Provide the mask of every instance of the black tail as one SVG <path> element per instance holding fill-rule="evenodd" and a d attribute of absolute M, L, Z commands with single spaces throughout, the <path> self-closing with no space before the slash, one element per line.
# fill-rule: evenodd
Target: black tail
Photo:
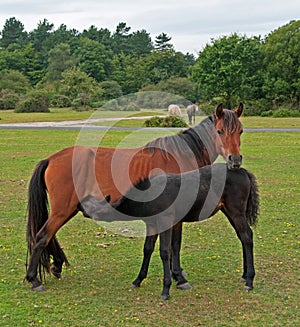
<path fill-rule="evenodd" d="M 27 241 L 28 250 L 31 255 L 36 242 L 36 236 L 48 219 L 48 202 L 46 184 L 45 185 L 44 175 L 49 163 L 49 160 L 42 160 L 37 165 L 29 184 L 28 199 L 28 212 L 27 233 L 26 237 Z M 42 253 L 38 268 L 40 277 L 42 280 L 45 274 L 41 273 L 45 271 L 50 272 L 50 258 L 51 254 L 62 262 L 68 262 L 55 236 L 54 236 Z"/>
<path fill-rule="evenodd" d="M 259 213 L 259 195 L 258 188 L 255 176 L 251 173 L 248 170 L 247 172 L 250 182 L 250 193 L 248 199 L 246 214 L 246 216 L 247 220 L 251 227 L 253 224 L 254 226 L 256 225 Z"/>

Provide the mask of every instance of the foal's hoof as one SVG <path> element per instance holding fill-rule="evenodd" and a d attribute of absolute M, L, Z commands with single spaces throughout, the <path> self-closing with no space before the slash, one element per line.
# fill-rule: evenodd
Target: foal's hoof
<path fill-rule="evenodd" d="M 163 301 L 169 300 L 170 299 L 170 295 L 161 295 L 161 296 L 160 300 Z"/>
<path fill-rule="evenodd" d="M 241 283 L 245 283 L 246 281 L 246 279 L 242 277 L 241 278 L 239 282 Z"/>
<path fill-rule="evenodd" d="M 131 288 L 139 288 L 140 286 L 140 285 L 132 283 L 131 286 Z"/>
<path fill-rule="evenodd" d="M 34 287 L 31 288 L 32 291 L 38 292 L 42 292 L 46 291 L 46 289 L 41 283 L 41 285 Z"/>
<path fill-rule="evenodd" d="M 181 273 L 183 277 L 186 277 L 188 274 L 186 271 L 182 270 Z"/>
<path fill-rule="evenodd" d="M 184 290 L 188 290 L 192 289 L 192 286 L 187 282 L 179 285 L 176 285 L 177 289 Z"/>
<path fill-rule="evenodd" d="M 253 290 L 253 287 L 245 285 L 244 288 L 244 290 L 249 291 Z"/>

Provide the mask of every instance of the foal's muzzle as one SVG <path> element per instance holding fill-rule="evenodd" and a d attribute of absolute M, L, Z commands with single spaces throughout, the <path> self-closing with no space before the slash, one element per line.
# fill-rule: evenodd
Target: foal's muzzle
<path fill-rule="evenodd" d="M 227 158 L 227 163 L 228 169 L 239 169 L 242 164 L 242 155 L 229 155 Z"/>

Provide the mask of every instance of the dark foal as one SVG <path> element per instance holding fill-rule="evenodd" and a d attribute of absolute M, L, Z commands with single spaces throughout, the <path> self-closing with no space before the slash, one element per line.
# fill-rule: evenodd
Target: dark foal
<path fill-rule="evenodd" d="M 148 253 L 144 253 L 145 257 L 143 265 L 134 285 L 139 286 L 147 274 L 150 258 L 154 248 L 154 244 L 158 234 L 160 235 L 160 255 L 163 263 L 164 275 L 163 289 L 161 299 L 165 300 L 170 297 L 169 292 L 171 281 L 170 260 L 173 253 L 172 264 L 172 271 L 179 283 L 187 282 L 181 274 L 179 256 L 173 256 L 179 249 L 175 247 L 178 240 L 172 240 L 172 228 L 179 222 L 192 222 L 208 218 L 221 210 L 229 220 L 242 244 L 244 268 L 242 279 L 245 283 L 245 289 L 250 291 L 253 287 L 253 280 L 255 275 L 253 253 L 253 240 L 251 226 L 256 223 L 258 212 L 259 200 L 255 177 L 249 172 L 244 169 L 229 170 L 225 164 L 216 164 L 211 166 L 206 166 L 200 169 L 181 174 L 175 174 L 161 175 L 144 179 L 128 190 L 125 195 L 110 204 L 110 196 L 101 201 L 90 195 L 81 200 L 81 208 L 85 216 L 90 217 L 96 220 L 110 221 L 120 220 L 124 221 L 135 220 L 142 220 L 146 223 L 148 232 L 154 235 L 153 248 Z"/>

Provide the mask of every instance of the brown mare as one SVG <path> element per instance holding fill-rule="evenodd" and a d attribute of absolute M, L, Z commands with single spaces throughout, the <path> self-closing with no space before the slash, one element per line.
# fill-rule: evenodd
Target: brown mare
<path fill-rule="evenodd" d="M 216 109 L 215 113 L 202 121 L 199 125 L 188 129 L 179 134 L 156 139 L 139 148 L 123 149 L 81 146 L 70 147 L 62 150 L 39 162 L 30 181 L 29 187 L 27 240 L 30 257 L 26 278 L 32 285 L 32 290 L 41 291 L 46 290 L 38 278 L 42 279 L 44 269 L 59 278 L 61 274 L 63 264 L 69 265 L 67 258 L 56 237 L 57 231 L 81 210 L 80 201 L 89 194 L 100 200 L 109 193 L 112 201 L 120 197 L 131 185 L 148 176 L 163 173 L 183 173 L 213 163 L 219 154 L 226 160 L 228 168 L 239 168 L 243 159 L 240 153 L 240 136 L 242 132 L 242 126 L 238 118 L 243 113 L 243 104 L 239 105 L 234 111 L 224 109 L 221 103 Z M 180 222 L 173 227 L 173 235 L 176 235 L 176 248 L 173 252 L 179 255 L 182 227 L 182 223 Z M 148 233 L 145 241 L 144 252 L 148 251 L 156 237 Z M 48 211 L 48 198 L 50 202 L 50 215 Z"/>

